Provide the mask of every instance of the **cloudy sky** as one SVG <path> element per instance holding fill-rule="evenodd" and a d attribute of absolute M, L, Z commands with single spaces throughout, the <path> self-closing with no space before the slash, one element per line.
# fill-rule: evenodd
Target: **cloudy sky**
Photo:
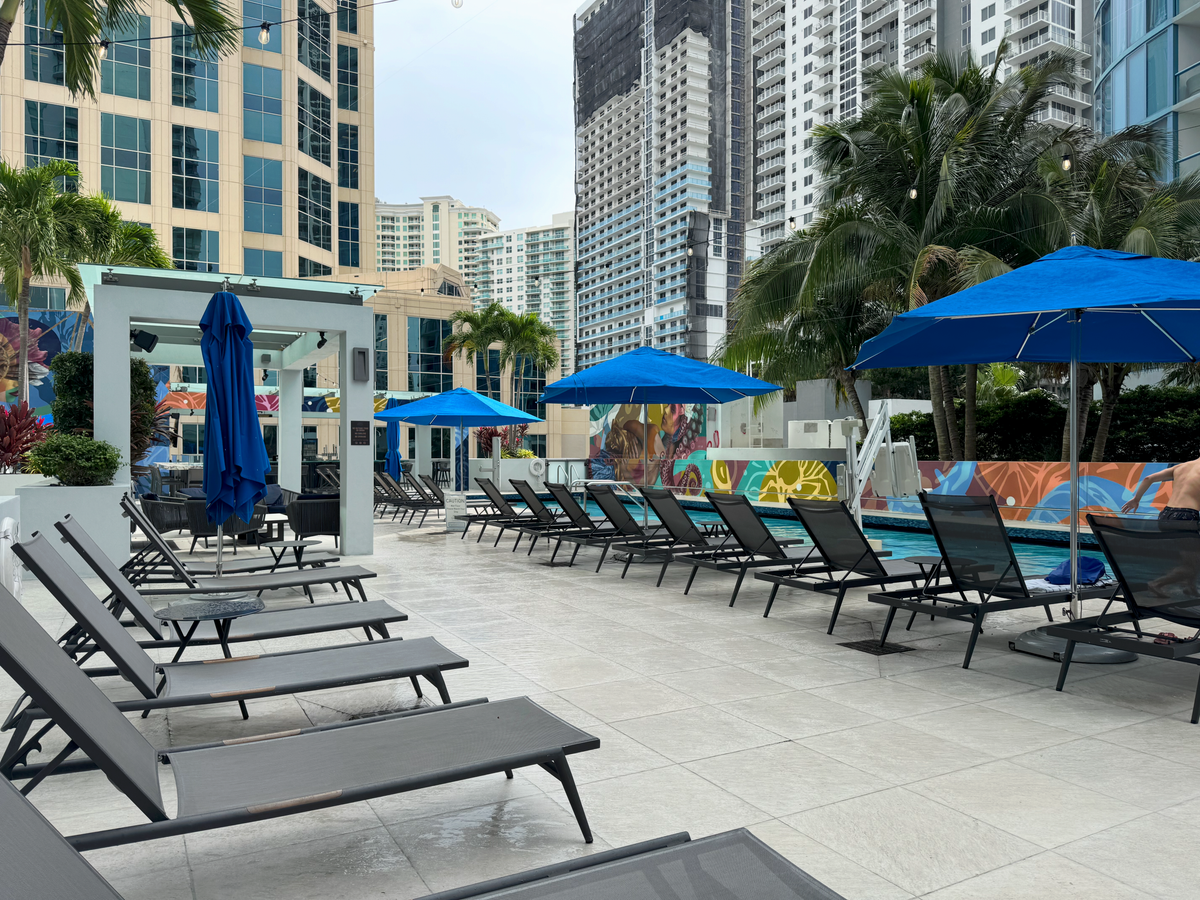
<path fill-rule="evenodd" d="M 467 204 L 486 207 L 501 217 L 501 229 L 548 224 L 553 213 L 573 209 L 572 14 L 579 4 L 571 0 L 463 0 L 462 8 L 454 9 L 450 0 L 401 0 L 375 8 L 375 52 L 376 196 L 386 202 L 412 202 L 423 196 L 450 194 Z"/>

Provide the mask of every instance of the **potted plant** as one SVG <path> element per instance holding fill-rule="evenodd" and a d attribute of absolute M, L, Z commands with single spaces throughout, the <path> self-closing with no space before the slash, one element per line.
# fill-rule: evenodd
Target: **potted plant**
<path fill-rule="evenodd" d="M 43 419 L 35 414 L 25 401 L 6 407 L 0 407 L 0 495 L 12 495 L 19 485 L 36 482 L 40 478 L 35 474 L 24 474 L 27 453 L 45 439 L 50 429 Z"/>
<path fill-rule="evenodd" d="M 53 431 L 28 453 L 27 462 L 28 467 L 46 476 L 57 478 L 61 484 L 70 486 L 91 487 L 112 485 L 114 476 L 121 465 L 120 453 L 113 445 L 82 434 L 69 434 L 57 431 Z"/>

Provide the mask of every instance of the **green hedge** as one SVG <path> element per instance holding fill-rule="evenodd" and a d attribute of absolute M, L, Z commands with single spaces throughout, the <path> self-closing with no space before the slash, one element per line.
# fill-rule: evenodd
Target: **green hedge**
<path fill-rule="evenodd" d="M 1200 457 L 1200 390 L 1174 387 L 1142 386 L 1122 394 L 1115 409 L 1104 458 L 1106 462 L 1175 462 Z M 1061 454 L 1062 436 L 1067 410 L 1051 394 L 1037 390 L 991 404 L 980 404 L 977 413 L 978 459 L 985 460 L 1059 461 Z M 893 438 L 916 437 L 918 458 L 929 460 L 939 457 L 931 414 L 909 413 L 891 417 Z M 1102 405 L 1094 401 L 1089 411 L 1087 430 L 1080 459 L 1089 461 Z M 960 402 L 959 428 L 963 423 Z"/>

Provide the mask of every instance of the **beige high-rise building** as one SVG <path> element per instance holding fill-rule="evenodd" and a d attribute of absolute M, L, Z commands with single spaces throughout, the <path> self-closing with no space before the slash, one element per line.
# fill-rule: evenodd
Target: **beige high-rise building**
<path fill-rule="evenodd" d="M 502 231 L 484 235 L 478 239 L 478 254 L 471 296 L 476 309 L 498 302 L 514 313 L 533 313 L 556 329 L 559 338 L 560 370 L 564 377 L 574 372 L 575 327 L 574 322 L 574 212 L 553 214 L 551 225 Z"/>
<path fill-rule="evenodd" d="M 418 203 L 400 204 L 386 203 L 376 200 L 376 269 L 381 272 L 406 271 L 423 266 L 447 265 L 463 273 L 467 287 L 473 286 L 479 236 L 497 231 L 500 217 L 485 208 L 469 206 L 449 195 L 420 198 Z"/>
<path fill-rule="evenodd" d="M 215 61 L 193 51 L 189 31 L 164 0 L 150 0 L 145 14 L 127 31 L 108 35 L 107 57 L 101 61 L 96 101 L 71 96 L 62 83 L 61 34 L 47 30 L 44 1 L 26 0 L 22 12 L 25 29 L 14 29 L 14 37 L 39 46 L 11 46 L 0 70 L 0 153 L 12 165 L 34 165 L 55 157 L 78 163 L 84 191 L 103 191 L 115 200 L 128 220 L 151 223 L 178 267 L 192 270 L 292 277 L 374 270 L 373 10 L 348 0 L 245 0 L 240 6 L 245 32 L 241 51 Z"/>

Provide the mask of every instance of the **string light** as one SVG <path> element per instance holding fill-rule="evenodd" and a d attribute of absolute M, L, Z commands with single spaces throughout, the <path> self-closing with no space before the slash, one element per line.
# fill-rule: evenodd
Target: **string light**
<path fill-rule="evenodd" d="M 908 194 L 908 198 L 913 201 L 917 200 L 919 194 L 916 186 L 915 185 L 909 188 Z"/>
<path fill-rule="evenodd" d="M 261 45 L 267 45 L 270 41 L 270 24 L 264 21 L 261 25 L 258 37 L 258 40 Z"/>
<path fill-rule="evenodd" d="M 1064 171 L 1070 171 L 1073 164 L 1071 154 L 1068 152 L 1062 156 L 1061 166 Z"/>
<path fill-rule="evenodd" d="M 108 58 L 108 51 L 110 43 L 108 39 L 102 39 L 99 43 L 99 58 L 102 60 Z"/>

